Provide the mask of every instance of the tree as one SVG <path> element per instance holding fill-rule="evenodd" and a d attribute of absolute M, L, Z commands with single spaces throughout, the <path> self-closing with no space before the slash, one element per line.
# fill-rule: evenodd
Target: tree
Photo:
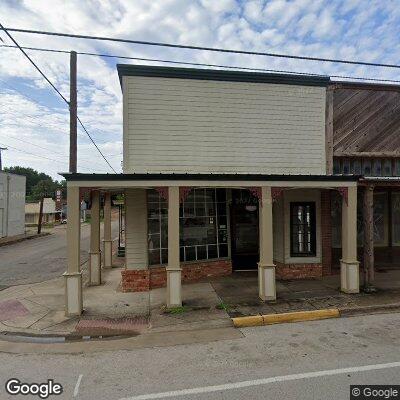
<path fill-rule="evenodd" d="M 45 179 L 47 180 L 42 180 L 37 183 L 32 189 L 32 192 L 30 196 L 32 200 L 37 201 L 41 199 L 43 197 L 49 197 L 53 198 L 58 187 L 58 182 L 55 182 L 51 179 Z"/>
<path fill-rule="evenodd" d="M 26 176 L 26 196 L 28 197 L 32 195 L 32 190 L 40 181 L 47 180 L 53 181 L 51 177 L 45 173 L 39 172 L 31 168 L 27 167 L 15 166 L 11 166 L 13 167 L 4 168 L 5 171 L 16 174 Z"/>
<path fill-rule="evenodd" d="M 66 189 L 66 184 L 65 179 L 59 182 L 53 179 L 48 175 L 42 172 L 37 171 L 28 167 L 14 166 L 3 169 L 7 172 L 25 176 L 26 178 L 26 197 L 28 201 L 36 201 L 40 200 L 42 196 L 54 198 L 55 196 L 55 192 L 58 188 L 62 189 Z M 63 190 L 63 198 L 65 195 L 66 190 Z"/>

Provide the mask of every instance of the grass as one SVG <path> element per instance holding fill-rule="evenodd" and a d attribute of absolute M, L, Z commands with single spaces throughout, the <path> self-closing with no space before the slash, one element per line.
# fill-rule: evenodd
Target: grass
<path fill-rule="evenodd" d="M 175 307 L 167 309 L 163 312 L 175 315 L 179 314 L 183 314 L 183 313 L 188 311 L 191 309 L 187 306 L 186 306 L 182 305 L 184 306 Z"/>
<path fill-rule="evenodd" d="M 226 311 L 227 312 L 228 312 L 230 308 L 229 305 L 223 302 L 222 302 L 217 305 L 216 306 L 217 309 Z"/>

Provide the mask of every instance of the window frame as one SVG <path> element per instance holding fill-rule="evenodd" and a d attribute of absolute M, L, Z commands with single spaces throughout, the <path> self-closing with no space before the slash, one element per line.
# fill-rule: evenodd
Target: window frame
<path fill-rule="evenodd" d="M 317 257 L 317 232 L 316 209 L 316 201 L 296 201 L 294 202 L 290 202 L 290 257 L 294 258 L 299 257 Z M 299 206 L 310 206 L 311 213 L 310 220 L 311 239 L 310 243 L 311 245 L 311 249 L 309 252 L 305 252 L 299 253 L 294 251 L 293 243 L 293 230 L 294 226 L 293 215 L 293 211 L 294 207 L 298 207 Z"/>
<path fill-rule="evenodd" d="M 180 263 L 195 262 L 202 262 L 210 260 L 223 259 L 227 259 L 230 257 L 229 238 L 228 194 L 226 188 L 193 188 L 186 199 L 180 202 L 179 219 L 179 235 Z M 163 233 L 168 234 L 162 228 L 162 222 L 168 219 L 168 209 L 160 206 L 166 202 L 154 189 L 149 189 L 146 195 L 146 199 L 148 208 L 147 215 L 147 222 L 148 226 L 147 233 L 147 247 L 149 266 L 167 265 L 168 253 L 168 248 L 162 247 L 163 241 Z M 210 225 L 214 226 L 215 234 L 215 242 L 189 245 L 182 244 L 184 227 L 184 221 L 187 220 L 197 220 L 202 219 L 215 221 Z M 158 236 L 160 248 L 149 249 L 150 240 L 153 235 Z M 157 213 L 157 217 L 150 217 L 149 212 L 149 203 L 158 204 Z M 159 251 L 159 263 L 151 262 L 151 253 Z M 149 224 L 151 220 L 158 224 L 158 229 L 150 233 Z M 191 210 L 194 213 L 186 215 L 188 211 L 186 208 L 187 202 L 194 206 Z M 194 259 L 187 260 L 186 252 L 194 251 Z M 206 258 L 199 257 L 198 252 L 205 247 Z M 207 200 L 207 191 L 213 192 L 212 201 Z M 208 204 L 212 204 L 213 214 L 208 214 Z M 148 201 L 150 196 L 156 195 L 157 200 Z M 196 206 L 200 206 L 201 212 L 205 211 L 199 215 Z M 222 197 L 218 191 L 225 191 Z M 215 251 L 215 257 L 210 253 Z M 162 210 L 167 210 L 163 214 Z M 221 225 L 221 221 L 226 222 Z M 197 198 L 199 195 L 200 201 Z"/>

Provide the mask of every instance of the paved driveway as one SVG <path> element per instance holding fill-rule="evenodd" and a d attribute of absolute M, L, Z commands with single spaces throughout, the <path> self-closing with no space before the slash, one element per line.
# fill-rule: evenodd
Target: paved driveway
<path fill-rule="evenodd" d="M 8 287 L 13 285 L 26 284 L 39 282 L 60 276 L 66 269 L 66 225 L 53 227 L 51 235 L 25 241 L 6 246 L 0 247 L 0 288 Z M 88 254 L 90 239 L 90 224 L 84 224 L 81 228 L 81 261 L 83 262 L 88 258 Z M 112 221 L 112 237 L 118 236 L 118 221 Z"/>

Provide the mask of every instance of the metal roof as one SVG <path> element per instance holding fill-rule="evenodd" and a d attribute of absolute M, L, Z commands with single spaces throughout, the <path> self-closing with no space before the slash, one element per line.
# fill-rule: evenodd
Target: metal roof
<path fill-rule="evenodd" d="M 284 84 L 308 86 L 320 86 L 327 87 L 331 82 L 329 76 L 318 76 L 298 74 L 265 73 L 259 72 L 253 72 L 237 71 L 217 69 L 195 68 L 167 67 L 144 65 L 116 64 L 121 84 L 122 86 L 122 76 L 132 76 L 155 77 L 186 79 L 205 80 L 241 82 L 264 83 Z"/>
<path fill-rule="evenodd" d="M 340 181 L 347 182 L 359 181 L 360 176 L 356 175 L 297 175 L 241 174 L 195 174 L 151 173 L 143 174 L 139 173 L 127 174 L 103 174 L 75 173 L 59 173 L 68 181 L 143 181 L 165 180 L 198 181 L 242 181 L 246 180 L 251 181 L 313 181 L 336 182 Z"/>

